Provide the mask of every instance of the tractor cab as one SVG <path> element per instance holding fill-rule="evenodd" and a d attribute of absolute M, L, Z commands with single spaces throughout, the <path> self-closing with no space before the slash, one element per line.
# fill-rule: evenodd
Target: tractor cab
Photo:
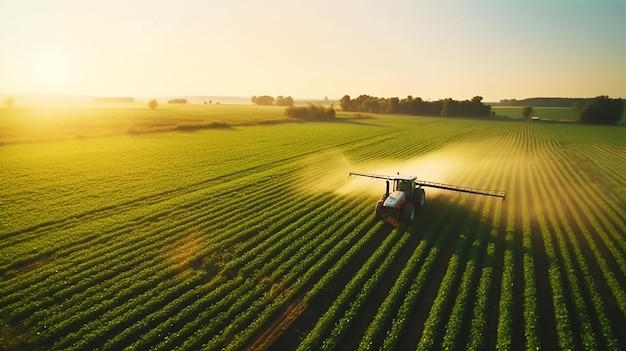
<path fill-rule="evenodd" d="M 387 182 L 387 190 L 383 202 L 383 206 L 387 208 L 394 208 L 399 209 L 407 202 L 413 202 L 413 199 L 416 193 L 415 189 L 416 181 L 416 177 L 411 175 L 402 175 L 398 174 L 393 180 L 393 191 L 389 193 L 389 179 Z"/>
<path fill-rule="evenodd" d="M 405 193 L 408 197 L 412 197 L 416 185 L 416 181 L 417 177 L 413 175 L 401 175 L 399 174 L 393 179 L 394 183 L 394 191 L 401 191 Z"/>

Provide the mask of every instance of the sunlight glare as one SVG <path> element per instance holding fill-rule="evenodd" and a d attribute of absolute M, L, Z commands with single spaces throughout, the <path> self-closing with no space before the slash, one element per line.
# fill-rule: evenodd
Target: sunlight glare
<path fill-rule="evenodd" d="M 34 80 L 47 88 L 57 89 L 60 88 L 70 80 L 71 76 L 71 65 L 68 56 L 60 52 L 50 51 L 35 56 L 32 61 L 32 73 Z"/>

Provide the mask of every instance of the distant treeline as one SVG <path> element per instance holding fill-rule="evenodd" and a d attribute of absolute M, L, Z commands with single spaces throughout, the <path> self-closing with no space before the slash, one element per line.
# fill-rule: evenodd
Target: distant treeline
<path fill-rule="evenodd" d="M 175 98 L 167 101 L 168 104 L 187 104 L 188 102 L 188 100 L 184 98 Z"/>
<path fill-rule="evenodd" d="M 482 103 L 482 96 L 476 96 L 469 100 L 460 101 L 449 98 L 435 101 L 427 101 L 423 100 L 419 97 L 415 98 L 411 96 L 401 99 L 396 97 L 388 98 L 380 98 L 367 95 L 361 95 L 352 100 L 349 95 L 344 95 L 339 102 L 342 111 L 375 113 L 402 114 L 426 116 L 457 116 L 480 117 L 488 116 L 492 115 L 491 110 L 491 106 Z"/>
<path fill-rule="evenodd" d="M 575 108 L 585 106 L 593 100 L 592 98 L 571 98 L 549 97 L 537 97 L 535 98 L 529 98 L 520 100 L 514 99 L 506 99 L 500 100 L 498 105 L 505 106 L 522 106 L 545 107 L 570 107 Z"/>

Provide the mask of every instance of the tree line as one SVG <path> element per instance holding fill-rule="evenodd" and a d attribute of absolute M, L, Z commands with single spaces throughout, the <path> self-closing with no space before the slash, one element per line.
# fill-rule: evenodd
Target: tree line
<path fill-rule="evenodd" d="M 345 95 L 339 100 L 340 107 L 343 111 L 394 114 L 402 114 L 428 116 L 454 116 L 483 117 L 492 115 L 491 106 L 483 103 L 481 96 L 476 96 L 469 100 L 460 101 L 449 98 L 435 101 L 425 101 L 419 97 L 414 98 L 410 95 L 400 100 L 398 97 L 384 98 L 375 97 L 367 95 L 361 95 L 352 100 L 349 95 Z"/>
<path fill-rule="evenodd" d="M 429 116 L 441 116 L 484 117 L 496 115 L 491 110 L 491 106 L 482 102 L 483 98 L 475 95 L 472 99 L 460 101 L 449 98 L 432 101 L 426 101 L 419 97 L 414 98 L 410 95 L 402 99 L 395 97 L 388 98 L 365 95 L 361 95 L 354 99 L 348 95 L 344 95 L 339 102 L 341 110 L 349 112 L 356 112 Z M 532 107 L 571 107 L 576 111 L 579 122 L 587 124 L 618 124 L 624 112 L 624 107 L 622 99 L 612 99 L 607 96 L 599 96 L 595 98 L 537 98 L 500 100 L 500 105 L 517 106 L 526 106 L 523 111 L 524 117 L 529 118 L 533 112 Z M 305 119 L 319 119 L 332 118 L 336 115 L 334 108 L 326 109 L 320 106 L 310 105 L 306 107 L 294 108 L 294 99 L 290 96 L 276 96 L 263 95 L 251 97 L 252 103 L 263 106 L 283 106 L 288 108 L 284 113 L 290 117 Z M 167 104 L 188 104 L 187 99 L 170 99 Z M 151 109 L 155 109 L 158 105 L 154 99 L 148 103 Z"/>
<path fill-rule="evenodd" d="M 504 106 L 523 106 L 546 107 L 580 107 L 584 106 L 592 100 L 592 98 L 573 98 L 551 97 L 536 97 L 532 98 L 528 98 L 519 100 L 515 99 L 502 99 L 497 105 Z"/>

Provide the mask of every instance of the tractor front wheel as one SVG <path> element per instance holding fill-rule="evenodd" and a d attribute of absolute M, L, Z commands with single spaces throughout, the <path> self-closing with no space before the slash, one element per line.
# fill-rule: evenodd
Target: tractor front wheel
<path fill-rule="evenodd" d="M 375 210 L 375 217 L 379 219 L 382 219 L 383 201 L 381 200 L 379 200 L 376 205 Z"/>
<path fill-rule="evenodd" d="M 415 217 L 415 209 L 414 204 L 410 203 L 408 203 L 404 206 L 403 211 L 403 220 L 409 224 L 412 223 Z"/>

